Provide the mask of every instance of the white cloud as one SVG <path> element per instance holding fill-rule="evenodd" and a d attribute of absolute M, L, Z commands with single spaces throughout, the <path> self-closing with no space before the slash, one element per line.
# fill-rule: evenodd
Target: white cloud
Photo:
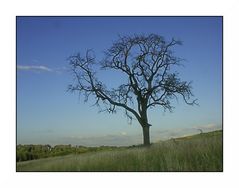
<path fill-rule="evenodd" d="M 223 128 L 221 127 L 223 126 L 212 123 L 209 123 L 211 124 L 196 126 L 193 128 L 198 129 L 203 129 L 201 130 L 208 132 L 206 131 L 211 131 L 219 129 Z"/>
<path fill-rule="evenodd" d="M 29 66 L 21 65 L 17 65 L 17 70 L 33 71 L 41 71 L 52 72 L 53 70 L 45 66 L 39 65 L 41 66 L 33 66 L 35 65 Z"/>
<path fill-rule="evenodd" d="M 121 132 L 120 134 L 113 134 L 98 136 L 92 136 L 88 137 L 80 136 L 68 136 L 57 139 L 56 143 L 52 143 L 50 144 L 70 144 L 75 145 L 94 146 L 104 146 L 102 145 L 109 146 L 125 146 L 141 144 L 142 140 L 142 136 L 140 135 L 125 135 L 125 132 Z M 59 140 L 61 140 L 61 142 L 59 143 Z"/>
<path fill-rule="evenodd" d="M 198 130 L 201 129 L 203 132 L 204 133 L 217 130 L 221 130 L 222 128 L 222 126 L 218 124 L 212 123 L 204 125 L 198 125 L 190 127 L 173 128 L 161 130 L 156 130 L 151 132 L 151 140 L 155 141 L 164 140 L 168 140 L 166 139 L 181 137 L 196 134 L 198 134 L 202 131 Z"/>
<path fill-rule="evenodd" d="M 127 134 L 128 133 L 124 132 L 119 133 L 124 136 L 127 135 Z"/>
<path fill-rule="evenodd" d="M 143 137 L 142 132 L 138 133 L 129 133 L 122 131 L 114 134 L 100 135 L 95 136 L 79 135 L 71 135 L 60 137 L 53 137 L 49 140 L 47 142 L 47 139 L 41 141 L 35 142 L 45 144 L 47 143 L 52 145 L 61 144 L 83 145 L 84 146 L 104 146 L 102 145 L 109 146 L 126 146 L 142 144 L 143 140 Z M 174 138 L 198 134 L 200 133 L 199 128 L 205 133 L 208 132 L 222 129 L 222 126 L 214 123 L 209 123 L 211 124 L 193 126 L 187 127 L 176 128 L 160 129 L 155 129 L 150 131 L 150 138 L 152 143 L 155 143 L 159 141 L 166 140 L 173 138 Z M 51 132 L 49 129 L 48 133 L 50 134 Z"/>

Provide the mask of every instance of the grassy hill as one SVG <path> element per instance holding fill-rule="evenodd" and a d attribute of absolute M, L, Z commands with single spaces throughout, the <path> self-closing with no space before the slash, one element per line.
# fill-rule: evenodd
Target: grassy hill
<path fill-rule="evenodd" d="M 173 139 L 152 144 L 152 146 L 148 148 L 142 147 L 125 148 L 111 151 L 100 151 L 81 154 L 77 154 L 29 161 L 21 162 L 17 162 L 17 171 L 223 171 L 223 166 L 222 135 L 222 131 L 211 132 Z"/>

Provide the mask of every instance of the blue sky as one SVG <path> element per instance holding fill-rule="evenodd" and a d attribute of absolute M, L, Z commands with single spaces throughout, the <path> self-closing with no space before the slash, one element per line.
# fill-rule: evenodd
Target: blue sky
<path fill-rule="evenodd" d="M 122 111 L 115 114 L 98 113 L 97 107 L 91 107 L 93 100 L 86 103 L 79 99 L 78 95 L 66 92 L 68 84 L 72 84 L 72 76 L 68 70 L 67 57 L 78 52 L 83 52 L 87 49 L 94 49 L 97 59 L 101 59 L 104 51 L 117 39 L 118 35 L 145 34 L 153 33 L 163 35 L 168 41 L 173 37 L 183 41 L 183 45 L 175 49 L 176 56 L 186 59 L 184 63 L 185 67 L 179 67 L 177 70 L 183 80 L 193 81 L 193 92 L 199 102 L 200 106 L 189 106 L 180 101 L 175 103 L 174 113 L 165 112 L 159 108 L 149 111 L 149 120 L 152 125 L 151 131 L 152 141 L 188 134 L 195 133 L 197 128 L 202 128 L 206 131 L 220 128 L 222 124 L 222 17 L 217 17 L 17 17 L 17 144 L 39 144 L 66 144 L 91 145 L 125 145 L 138 144 L 142 142 L 142 133 L 140 125 L 135 121 L 130 126 Z M 108 72 L 100 76 L 107 85 L 118 83 L 120 79 L 115 77 L 114 73 Z"/>

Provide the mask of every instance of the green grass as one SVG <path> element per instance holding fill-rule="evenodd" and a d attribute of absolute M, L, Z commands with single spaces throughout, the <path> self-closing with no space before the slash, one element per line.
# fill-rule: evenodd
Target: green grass
<path fill-rule="evenodd" d="M 222 160 L 223 155 L 222 146 L 222 131 L 213 131 L 215 132 L 205 133 L 197 135 L 179 138 L 173 140 L 163 141 L 153 144 L 148 148 L 142 147 L 128 148 L 111 151 L 101 151 L 82 154 L 48 158 L 30 161 L 20 162 L 17 163 L 17 171 L 222 171 L 223 167 Z"/>

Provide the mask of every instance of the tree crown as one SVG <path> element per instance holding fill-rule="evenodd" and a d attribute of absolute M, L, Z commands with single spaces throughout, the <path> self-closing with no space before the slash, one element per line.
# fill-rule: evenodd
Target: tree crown
<path fill-rule="evenodd" d="M 97 64 L 96 59 L 92 50 L 88 50 L 83 57 L 80 53 L 69 58 L 70 63 L 75 79 L 75 83 L 69 86 L 69 91 L 78 91 L 84 94 L 86 102 L 90 95 L 94 96 L 96 101 L 95 104 L 99 106 L 101 101 L 108 112 L 115 112 L 117 107 L 121 107 L 125 109 L 125 112 L 128 118 L 132 119 L 132 114 L 140 121 L 150 107 L 160 106 L 167 110 L 172 111 L 173 107 L 171 103 L 171 99 L 181 96 L 185 103 L 191 105 L 196 104 L 196 100 L 190 101 L 190 98 L 193 96 L 192 91 L 191 82 L 181 81 L 178 74 L 170 70 L 172 66 L 180 65 L 182 59 L 174 56 L 172 49 L 174 46 L 183 44 L 180 41 L 173 39 L 169 43 L 161 36 L 154 34 L 147 35 L 139 35 L 119 37 L 119 38 L 105 53 L 104 59 L 98 62 L 102 70 L 106 70 L 109 69 L 119 71 L 127 77 L 127 82 L 120 85 L 116 88 L 112 89 L 108 89 L 97 77 L 93 67 Z"/>

